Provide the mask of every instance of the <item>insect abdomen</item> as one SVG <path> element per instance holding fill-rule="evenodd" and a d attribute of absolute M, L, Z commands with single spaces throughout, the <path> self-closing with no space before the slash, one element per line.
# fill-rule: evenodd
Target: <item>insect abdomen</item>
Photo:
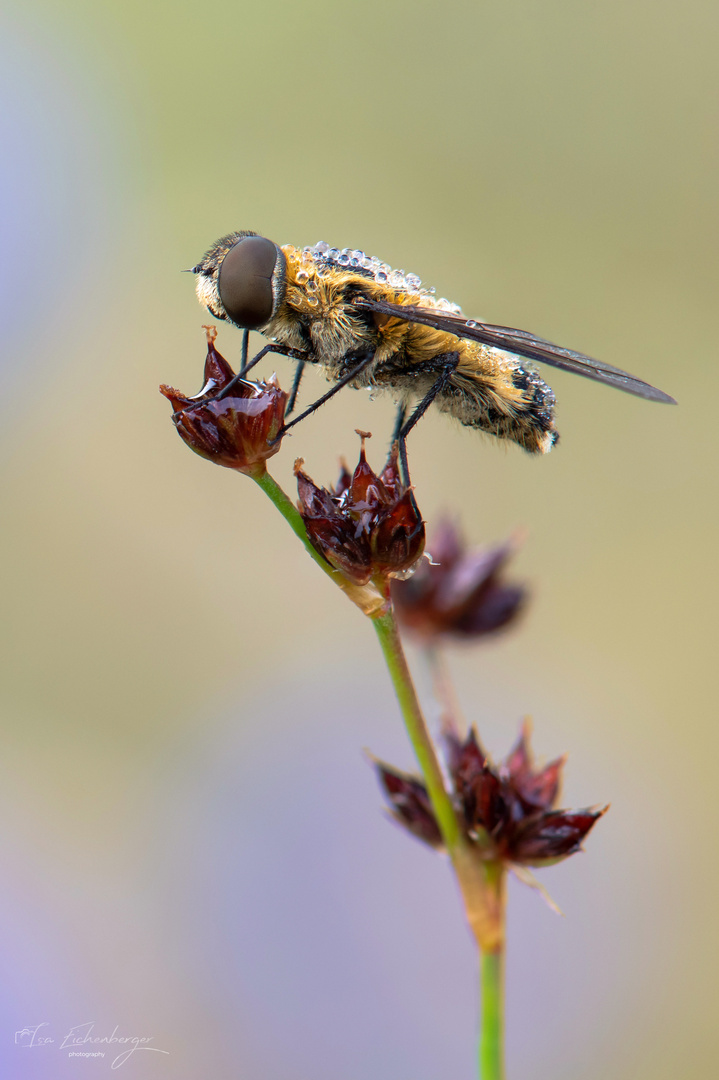
<path fill-rule="evenodd" d="M 440 397 L 438 404 L 442 411 L 451 413 L 465 426 L 484 431 L 497 437 L 515 442 L 530 453 L 548 453 L 559 439 L 554 420 L 555 394 L 534 369 L 523 364 L 518 358 L 479 346 L 468 348 L 448 389 Z"/>

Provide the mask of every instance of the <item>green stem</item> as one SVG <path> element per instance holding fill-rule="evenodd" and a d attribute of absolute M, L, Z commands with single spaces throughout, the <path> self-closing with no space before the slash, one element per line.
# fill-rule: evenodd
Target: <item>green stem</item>
<path fill-rule="evenodd" d="M 374 586 L 361 586 L 352 583 L 342 574 L 331 566 L 310 542 L 302 517 L 297 508 L 272 476 L 265 470 L 256 474 L 250 474 L 252 478 L 270 499 L 302 542 L 309 555 L 326 575 L 367 615 L 372 615 L 386 606 L 383 598 Z"/>
<path fill-rule="evenodd" d="M 503 1044 L 504 1012 L 504 945 L 503 940 L 495 948 L 481 953 L 481 1020 L 479 1046 L 479 1080 L 504 1080 Z M 503 921 L 505 906 L 504 896 L 505 886 L 505 872 L 500 863 L 487 864 L 487 885 L 495 894 Z"/>
<path fill-rule="evenodd" d="M 451 857 L 464 845 L 464 837 L 454 807 L 445 787 L 444 778 L 421 709 L 406 661 L 393 612 L 391 606 L 388 611 L 372 619 L 396 693 L 409 738 L 422 771 L 434 813 L 448 851 Z"/>
<path fill-rule="evenodd" d="M 405 657 L 387 588 L 387 582 L 360 586 L 353 584 L 323 558 L 312 546 L 299 511 L 269 473 L 263 470 L 251 475 L 286 520 L 313 560 L 372 621 L 394 686 L 407 732 L 421 769 L 434 814 L 456 873 L 469 923 L 481 951 L 482 1021 L 479 1056 L 481 1080 L 503 1080 L 502 1037 L 502 981 L 504 921 L 504 870 L 500 864 L 484 861 L 466 838 L 445 783 L 440 764 L 423 715 Z"/>

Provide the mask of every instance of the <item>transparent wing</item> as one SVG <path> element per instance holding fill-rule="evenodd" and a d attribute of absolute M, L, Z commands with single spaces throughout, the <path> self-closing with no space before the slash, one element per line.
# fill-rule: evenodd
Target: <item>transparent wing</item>
<path fill-rule="evenodd" d="M 353 299 L 353 306 L 365 311 L 371 311 L 426 325 L 462 338 L 472 340 L 571 372 L 600 382 L 651 401 L 676 404 L 675 399 L 642 380 L 619 369 L 578 352 L 563 348 L 526 331 L 466 319 L 462 316 L 429 307 L 400 305 L 364 297 Z"/>

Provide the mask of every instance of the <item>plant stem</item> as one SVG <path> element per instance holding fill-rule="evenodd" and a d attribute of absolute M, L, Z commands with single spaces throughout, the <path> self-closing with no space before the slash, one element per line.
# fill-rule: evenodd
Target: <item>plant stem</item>
<path fill-rule="evenodd" d="M 423 715 L 405 658 L 392 607 L 387 610 L 372 618 L 397 696 L 407 732 L 421 769 L 434 814 L 457 877 L 470 927 L 481 950 L 491 951 L 501 947 L 503 942 L 503 894 L 496 889 L 492 875 L 493 865 L 482 859 L 477 845 L 469 844 L 445 785 L 444 777 Z"/>
<path fill-rule="evenodd" d="M 481 953 L 481 1026 L 479 1048 L 479 1080 L 500 1080 L 504 1077 L 502 1036 L 503 1030 L 502 1006 L 503 962 L 503 951 Z"/>
<path fill-rule="evenodd" d="M 479 1048 L 479 1080 L 504 1080 L 503 1046 L 504 976 L 504 944 L 502 939 L 495 948 L 481 953 L 481 1014 Z M 486 865 L 487 887 L 494 891 L 503 922 L 505 907 L 506 872 L 500 863 L 491 863 Z"/>
<path fill-rule="evenodd" d="M 300 512 L 270 474 L 263 469 L 251 475 L 286 520 L 314 561 L 372 621 L 392 680 L 410 741 L 421 769 L 434 814 L 456 874 L 461 891 L 469 924 L 481 951 L 482 1014 L 479 1059 L 481 1080 L 503 1080 L 503 989 L 502 985 L 504 940 L 505 874 L 501 864 L 482 860 L 476 847 L 469 843 L 445 784 L 443 773 L 423 715 L 403 650 L 386 582 L 379 589 L 376 584 L 356 586 L 332 567 L 311 545 Z M 456 720 L 456 707 L 446 670 L 436 666 L 435 671 L 447 712 Z"/>
<path fill-rule="evenodd" d="M 422 771 L 434 813 L 448 851 L 454 862 L 454 855 L 464 844 L 464 837 L 452 802 L 447 792 L 441 768 L 425 722 L 404 654 L 392 608 L 372 619 L 396 693 L 409 738 Z"/>
<path fill-rule="evenodd" d="M 354 584 L 331 566 L 313 546 L 310 541 L 301 515 L 296 507 L 280 486 L 267 470 L 251 474 L 252 478 L 270 499 L 302 542 L 309 555 L 326 575 L 366 614 L 370 616 L 385 608 L 386 602 L 374 586 L 363 586 Z"/>

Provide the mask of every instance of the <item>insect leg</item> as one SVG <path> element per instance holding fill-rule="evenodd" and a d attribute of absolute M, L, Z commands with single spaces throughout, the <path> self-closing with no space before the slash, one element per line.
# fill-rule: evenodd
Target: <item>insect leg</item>
<path fill-rule="evenodd" d="M 269 353 L 275 353 L 289 357 L 296 360 L 303 361 L 307 359 L 308 353 L 276 343 L 271 343 L 263 348 L 252 360 L 243 367 L 240 371 L 216 396 L 218 400 L 226 397 L 240 380 L 246 378 L 247 373 L 262 359 Z"/>
<path fill-rule="evenodd" d="M 305 365 L 304 361 L 300 360 L 297 363 L 293 384 L 287 404 L 285 414 L 287 416 L 293 411 Z"/>
<path fill-rule="evenodd" d="M 330 390 L 318 399 L 296 418 L 284 426 L 270 445 L 275 443 L 290 429 L 308 416 L 312 414 L 323 404 L 332 397 L 341 389 L 355 378 L 373 362 L 375 353 L 373 352 L 367 355 L 352 369 L 335 383 Z"/>
<path fill-rule="evenodd" d="M 408 407 L 406 400 L 398 406 L 395 422 L 391 439 L 388 457 L 388 464 L 391 459 L 395 444 L 398 444 L 401 430 L 406 420 Z M 407 471 L 406 464 L 406 460 L 402 461 L 402 476 L 406 483 Z"/>
<path fill-rule="evenodd" d="M 438 378 L 414 410 L 408 419 L 404 422 L 396 433 L 396 438 L 399 444 L 399 449 L 402 478 L 405 484 L 409 484 L 409 472 L 407 459 L 406 440 L 409 433 L 421 418 L 438 395 L 448 384 L 457 367 L 459 360 L 459 354 L 455 352 L 446 354 Z M 440 361 L 443 357 L 436 357 L 434 362 Z"/>
<path fill-rule="evenodd" d="M 249 345 L 249 331 L 245 330 L 243 333 L 240 370 L 239 368 L 238 374 L 243 377 L 247 366 L 248 349 Z"/>
<path fill-rule="evenodd" d="M 437 396 L 449 382 L 457 367 L 459 360 L 459 354 L 455 352 L 446 354 L 437 379 L 430 389 L 400 429 L 397 436 L 399 440 L 406 440 L 407 435 L 422 417 Z M 436 357 L 435 362 L 444 359 L 441 357 Z"/>
<path fill-rule="evenodd" d="M 408 406 L 406 402 L 402 402 L 398 407 L 395 423 L 391 440 L 391 445 L 393 445 L 398 439 L 407 418 Z"/>

